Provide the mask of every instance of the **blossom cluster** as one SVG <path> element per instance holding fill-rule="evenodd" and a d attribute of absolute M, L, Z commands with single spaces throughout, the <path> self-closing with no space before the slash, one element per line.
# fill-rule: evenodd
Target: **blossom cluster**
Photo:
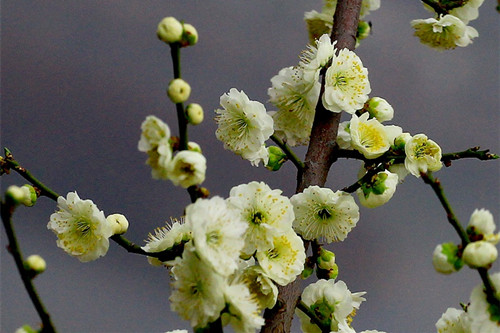
<path fill-rule="evenodd" d="M 294 212 L 290 199 L 282 195 L 280 190 L 273 190 L 263 182 L 253 182 L 233 187 L 227 199 L 216 196 L 209 199 L 200 199 L 185 208 L 184 224 L 177 221 L 170 227 L 157 230 L 155 236 L 151 235 L 143 249 L 149 252 L 158 252 L 163 251 L 183 242 L 184 246 L 182 256 L 164 264 L 172 267 L 173 289 L 170 299 L 172 309 L 191 322 L 192 327 L 204 327 L 220 317 L 224 325 L 231 324 L 237 332 L 252 332 L 263 325 L 262 310 L 273 307 L 276 301 L 278 292 L 275 284 L 286 285 L 295 280 L 304 268 L 305 256 L 305 249 L 302 241 L 292 228 Z"/>
<path fill-rule="evenodd" d="M 437 272 L 444 274 L 450 274 L 459 270 L 466 264 L 471 268 L 489 269 L 498 256 L 498 251 L 495 245 L 500 241 L 500 233 L 495 233 L 496 226 L 492 215 L 487 209 L 476 209 L 471 216 L 466 231 L 469 241 L 465 246 L 448 243 L 439 244 L 434 250 L 432 263 Z M 442 316 L 436 324 L 438 332 L 469 332 L 473 333 L 486 332 L 496 332 L 500 330 L 500 307 L 487 301 L 487 297 L 482 284 L 472 290 L 469 305 L 463 310 L 449 308 Z M 500 272 L 490 276 L 494 290 L 500 290 Z"/>
<path fill-rule="evenodd" d="M 332 30 L 334 16 L 337 4 L 337 0 L 325 0 L 321 12 L 314 10 L 304 13 L 304 20 L 306 23 L 311 44 L 322 35 L 326 34 L 330 35 Z M 380 8 L 380 0 L 363 0 L 361 4 L 360 18 L 358 26 L 357 41 L 357 46 L 360 41 L 370 34 L 370 26 L 364 19 L 370 12 Z"/>
<path fill-rule="evenodd" d="M 453 49 L 457 47 L 464 47 L 472 43 L 472 39 L 478 37 L 478 33 L 476 29 L 466 24 L 478 17 L 478 9 L 485 0 L 460 1 L 460 6 L 451 6 L 451 9 L 447 9 L 440 6 L 437 13 L 436 9 L 428 5 L 423 5 L 436 16 L 426 19 L 419 19 L 411 21 L 411 25 L 415 30 L 414 35 L 418 37 L 422 43 L 436 49 L 440 50 Z M 448 4 L 455 5 L 452 1 L 447 1 Z"/>
<path fill-rule="evenodd" d="M 210 199 L 200 199 L 186 207 L 185 215 L 181 221 L 174 220 L 172 224 L 156 230 L 154 235 L 150 234 L 146 244 L 141 248 L 150 253 L 167 251 L 180 244 L 184 244 L 183 256 L 163 263 L 153 258 L 148 259 L 151 264 L 171 267 L 174 280 L 170 307 L 191 322 L 192 327 L 204 327 L 220 317 L 224 325 L 230 323 L 237 332 L 252 332 L 263 324 L 261 310 L 274 307 L 277 297 L 277 285 L 284 286 L 294 281 L 305 269 L 306 253 L 302 239 L 324 239 L 329 242 L 344 240 L 359 219 L 359 210 L 352 197 L 348 193 L 313 186 L 290 198 L 283 196 L 281 190 L 270 188 L 266 183 L 255 181 L 233 187 L 227 200 L 217 196 Z M 320 269 L 331 270 L 334 264 L 334 255 L 323 255 Z"/>
<path fill-rule="evenodd" d="M 172 138 L 169 126 L 156 116 L 151 115 L 146 117 L 141 126 L 142 132 L 138 146 L 139 151 L 145 152 L 149 155 L 146 163 L 152 168 L 152 177 L 156 179 L 170 179 L 174 184 L 186 188 L 191 186 L 200 184 L 205 180 L 206 164 L 206 159 L 201 153 L 201 148 L 195 143 L 191 141 L 188 145 L 188 150 L 179 151 L 174 155 L 173 151 L 174 139 Z"/>
<path fill-rule="evenodd" d="M 436 328 L 438 333 L 455 332 L 475 333 L 492 332 L 498 332 L 500 329 L 500 323 L 499 318 L 500 312 L 498 306 L 491 305 L 487 298 L 483 284 L 479 284 L 472 290 L 469 302 L 465 309 L 448 308 L 436 323 Z M 495 273 L 490 276 L 491 282 L 496 291 L 500 289 L 500 273 Z"/>

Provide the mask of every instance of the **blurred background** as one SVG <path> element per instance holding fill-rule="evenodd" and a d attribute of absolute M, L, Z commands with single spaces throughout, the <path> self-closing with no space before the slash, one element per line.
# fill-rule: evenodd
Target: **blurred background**
<path fill-rule="evenodd" d="M 8 147 L 20 163 L 62 196 L 75 189 L 82 199 L 92 199 L 105 214 L 123 213 L 131 223 L 126 237 L 142 246 L 151 231 L 173 217 L 179 217 L 190 200 L 187 192 L 166 181 L 152 180 L 146 154 L 137 151 L 141 123 L 147 115 L 157 115 L 170 125 L 173 134 L 177 134 L 175 109 L 164 92 L 173 75 L 168 46 L 156 38 L 156 26 L 164 16 L 173 16 L 196 26 L 200 37 L 197 45 L 182 50 L 182 76 L 193 87 L 190 101 L 204 106 L 206 119 L 200 126 L 190 127 L 190 140 L 200 143 L 209 163 L 205 185 L 213 194 L 227 197 L 231 187 L 254 180 L 262 181 L 290 196 L 294 194 L 296 174 L 291 162 L 275 173 L 254 166 L 228 151 L 215 139 L 213 115 L 221 95 L 234 86 L 272 110 L 267 94 L 271 79 L 281 68 L 295 65 L 308 40 L 303 17 L 305 11 L 321 9 L 322 1 L 142 1 L 77 1 L 73 0 L 31 1 L 1 1 L 1 147 Z M 372 35 L 356 50 L 368 70 L 373 95 L 387 99 L 396 110 L 393 122 L 412 134 L 424 133 L 440 144 L 444 152 L 460 151 L 478 145 L 499 154 L 499 17 L 493 0 L 486 0 L 480 10 L 480 18 L 470 23 L 480 34 L 469 47 L 440 52 L 420 44 L 410 26 L 410 20 L 430 17 L 418 0 L 408 1 L 382 1 L 382 7 L 365 18 L 373 23 Z M 478 274 L 466 267 L 451 277 L 437 274 L 431 264 L 432 251 L 439 242 L 460 242 L 428 185 L 409 175 L 389 203 L 375 210 L 361 207 L 361 220 L 345 241 L 328 247 L 336 253 L 341 278 L 353 292 L 367 291 L 366 298 L 352 324 L 356 330 L 375 329 L 391 332 L 433 332 L 436 321 L 448 307 L 460 308 L 460 302 L 467 302 L 472 288 L 480 282 Z M 34 281 L 59 332 L 161 332 L 190 326 L 169 310 L 169 271 L 149 265 L 144 257 L 130 254 L 112 242 L 107 256 L 84 265 L 56 247 L 56 236 L 45 227 L 57 204 L 43 197 L 33 208 L 19 208 L 13 219 L 24 256 L 37 253 L 47 260 L 48 270 Z M 474 209 L 488 208 L 499 223 L 499 161 L 460 160 L 437 173 L 460 220 L 465 225 Z M 11 332 L 26 323 L 36 327 L 40 321 L 22 285 L 10 254 L 6 250 L 6 236 L 1 228 L 1 332 Z M 336 190 L 354 182 L 360 162 L 341 160 L 333 166 L 327 185 Z M 23 185 L 25 180 L 14 174 L 2 176 L 2 192 L 11 184 Z M 298 155 L 303 156 L 306 148 L 298 148 Z"/>

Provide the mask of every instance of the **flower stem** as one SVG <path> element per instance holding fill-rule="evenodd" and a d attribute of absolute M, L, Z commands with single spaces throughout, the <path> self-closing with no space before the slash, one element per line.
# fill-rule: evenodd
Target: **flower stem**
<path fill-rule="evenodd" d="M 453 211 L 446 196 L 439 180 L 434 178 L 431 173 L 423 173 L 422 171 L 421 176 L 423 180 L 426 184 L 429 184 L 435 193 L 444 209 L 447 215 L 447 218 L 449 222 L 456 231 L 461 239 L 463 248 L 470 242 L 468 236 L 466 232 L 458 220 Z"/>
<path fill-rule="evenodd" d="M 20 250 L 12 223 L 12 216 L 15 209 L 14 203 L 10 202 L 9 198 L 6 198 L 6 202 L 1 201 L 1 217 L 4 225 L 8 240 L 8 250 L 12 255 L 26 290 L 42 322 L 42 327 L 41 332 L 46 333 L 55 333 L 56 331 L 50 317 L 50 315 L 46 310 L 34 286 L 30 275 L 24 267 L 24 261 Z"/>
<path fill-rule="evenodd" d="M 307 315 L 311 320 L 314 324 L 318 326 L 322 333 L 328 333 L 331 331 L 330 327 L 329 327 L 322 322 L 321 321 L 309 307 L 301 300 L 297 303 L 297 308 Z"/>
<path fill-rule="evenodd" d="M 180 140 L 179 145 L 179 150 L 186 150 L 188 145 L 187 122 L 185 111 L 183 103 L 175 103 L 176 107 Z M 170 48 L 174 74 L 174 79 L 181 78 L 181 72 L 180 49 L 180 43 L 174 43 L 170 44 Z"/>
<path fill-rule="evenodd" d="M 14 158 L 12 154 L 8 148 L 4 148 L 5 153 L 5 157 L 2 161 L 1 165 L 2 169 L 2 174 L 8 173 L 10 169 L 14 170 L 19 174 L 25 179 L 31 183 L 41 191 L 40 194 L 48 197 L 56 201 L 59 195 L 44 184 L 36 178 L 26 169 L 21 166 Z"/>
<path fill-rule="evenodd" d="M 300 170 L 304 169 L 304 164 L 298 157 L 291 149 L 287 144 L 273 134 L 271 138 L 285 153 L 290 161 L 296 166 L 298 170 Z"/>

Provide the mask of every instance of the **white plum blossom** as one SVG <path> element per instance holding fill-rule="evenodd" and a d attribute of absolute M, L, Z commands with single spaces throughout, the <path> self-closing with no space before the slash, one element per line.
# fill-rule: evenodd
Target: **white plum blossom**
<path fill-rule="evenodd" d="M 88 262 L 99 258 L 107 253 L 109 246 L 109 239 L 113 234 L 113 227 L 106 219 L 104 213 L 90 200 L 82 200 L 76 192 L 69 192 L 66 198 L 61 196 L 57 198 L 58 210 L 50 216 L 50 220 L 47 227 L 57 235 L 57 246 L 61 248 L 68 254 L 77 258 L 82 262 Z"/>
<path fill-rule="evenodd" d="M 441 159 L 442 155 L 441 149 L 437 143 L 427 138 L 426 134 L 418 134 L 408 139 L 405 145 L 405 151 L 406 157 L 404 161 L 405 168 L 413 175 L 418 178 L 420 176 L 420 172 L 437 171 L 441 169 L 442 165 Z"/>
<path fill-rule="evenodd" d="M 494 308 L 489 304 L 486 298 L 486 294 L 484 291 L 484 285 L 481 283 L 472 290 L 470 297 L 470 303 L 467 309 L 468 316 L 471 322 L 470 331 L 471 333 L 500 332 L 500 320 L 499 322 L 500 315 L 498 307 Z M 500 273 L 495 273 L 490 275 L 491 282 L 495 290 L 499 291 L 500 285 Z M 497 295 L 498 298 L 498 291 Z"/>
<path fill-rule="evenodd" d="M 224 290 L 227 283 L 226 279 L 222 276 L 216 273 L 208 263 L 198 257 L 191 247 L 187 245 L 183 253 L 182 258 L 178 257 L 176 258 L 171 272 L 174 278 L 172 285 L 172 292 L 169 298 L 171 305 L 171 310 L 176 312 L 184 319 L 190 321 L 192 327 L 204 327 L 209 323 L 217 319 L 225 306 Z"/>
<path fill-rule="evenodd" d="M 245 221 L 248 227 L 244 237 L 245 241 L 245 245 L 242 252 L 247 255 L 252 255 L 257 250 L 264 251 L 272 247 L 274 237 L 281 235 L 291 229 L 294 218 L 293 206 L 288 198 L 281 195 L 282 191 L 277 189 L 273 190 L 265 183 L 253 181 L 248 184 L 243 184 L 232 188 L 228 200 L 227 198 L 228 205 L 236 210 L 240 216 L 240 220 Z"/>
<path fill-rule="evenodd" d="M 186 207 L 186 211 L 185 220 L 192 232 L 192 239 L 197 253 L 200 258 L 210 264 L 216 272 L 222 275 L 227 276 L 234 272 L 238 267 L 237 262 L 244 244 L 244 240 L 243 235 L 248 226 L 241 218 L 237 211 L 229 207 L 224 199 L 216 196 L 209 199 L 199 199 L 194 203 Z"/>
<path fill-rule="evenodd" d="M 306 257 L 305 250 L 302 239 L 291 229 L 288 232 L 280 236 L 275 236 L 272 247 L 264 251 L 256 251 L 256 257 L 260 266 L 267 276 L 278 284 L 283 286 L 293 282 L 296 278 L 303 270 Z"/>
<path fill-rule="evenodd" d="M 489 210 L 483 209 L 475 209 L 471 216 L 467 227 L 467 231 L 471 237 L 479 237 L 484 240 L 491 242 L 493 244 L 497 244 L 500 240 L 500 233 L 495 233 L 496 225 L 493 216 Z"/>
<path fill-rule="evenodd" d="M 339 330 L 339 325 L 343 325 L 348 321 L 355 311 L 365 299 L 363 298 L 364 292 L 351 293 L 344 281 L 336 281 L 333 279 L 327 280 L 321 279 L 316 282 L 307 286 L 302 293 L 301 300 L 315 313 L 319 315 L 320 319 L 330 323 L 330 329 L 335 332 Z M 310 321 L 308 316 L 298 309 L 296 309 L 296 313 L 299 317 L 304 332 L 316 332 L 320 333 L 321 331 L 317 326 Z"/>
<path fill-rule="evenodd" d="M 185 224 L 183 220 L 171 219 L 171 223 L 166 223 L 166 225 L 160 228 L 155 229 L 153 234 L 149 232 L 148 238 L 145 245 L 141 247 L 144 251 L 154 253 L 161 252 L 171 248 L 175 245 L 188 241 L 192 238 L 189 226 Z M 173 261 L 162 262 L 156 258 L 148 256 L 148 262 L 154 266 L 171 265 Z"/>
<path fill-rule="evenodd" d="M 176 186 L 179 185 L 184 188 L 187 188 L 191 186 L 200 184 L 205 180 L 206 164 L 206 158 L 199 152 L 187 150 L 182 150 L 176 154 L 168 165 L 167 169 L 168 177 Z"/>
<path fill-rule="evenodd" d="M 308 143 L 314 117 L 315 109 L 319 95 L 320 88 L 320 84 L 317 80 L 307 81 L 303 78 L 303 69 L 299 67 L 289 67 L 281 69 L 278 74 L 271 79 L 272 87 L 267 90 L 270 97 L 270 102 L 278 108 L 277 112 L 268 113 L 273 117 L 275 135 L 292 146 L 307 144 Z"/>
<path fill-rule="evenodd" d="M 249 266 L 240 271 L 235 279 L 245 284 L 248 288 L 253 296 L 257 301 L 260 309 L 271 308 L 276 304 L 278 294 L 278 290 L 276 286 L 272 281 L 265 273 L 261 267 L 257 265 L 252 265 L 254 266 Z"/>
<path fill-rule="evenodd" d="M 138 150 L 147 153 L 149 157 L 146 163 L 152 167 L 152 177 L 156 179 L 168 179 L 167 168 L 172 158 L 172 149 L 169 141 L 171 134 L 170 129 L 167 124 L 155 116 L 150 115 L 146 117 L 141 126 L 142 133 L 138 145 Z"/>
<path fill-rule="evenodd" d="M 261 161 L 267 165 L 268 154 L 264 144 L 270 137 L 273 133 L 273 120 L 271 116 L 267 114 L 264 105 L 256 101 L 250 101 L 247 95 L 233 88 L 229 92 L 220 97 L 220 104 L 223 108 L 215 110 L 218 127 L 216 134 L 217 139 L 224 143 L 224 148 L 232 151 L 256 165 Z"/>
<path fill-rule="evenodd" d="M 472 43 L 472 39 L 479 35 L 476 29 L 466 25 L 462 20 L 452 15 L 448 14 L 443 16 L 439 16 L 437 19 L 433 18 L 425 19 L 419 19 L 411 21 L 411 25 L 415 30 L 414 35 L 420 39 L 421 43 L 440 50 L 453 49 L 457 46 L 464 47 Z"/>
<path fill-rule="evenodd" d="M 328 110 L 334 112 L 341 112 L 342 110 L 353 115 L 358 110 L 362 108 L 364 104 L 368 99 L 368 95 L 371 91 L 370 84 L 368 78 L 368 70 L 364 68 L 360 58 L 353 52 L 347 49 L 338 50 L 338 54 L 333 56 L 331 65 L 327 70 L 325 76 L 325 90 L 322 97 L 323 106 Z"/>
<path fill-rule="evenodd" d="M 369 208 L 373 208 L 378 207 L 384 204 L 390 200 L 395 192 L 398 181 L 398 175 L 385 170 L 374 175 L 369 182 L 364 182 L 361 186 L 356 192 L 360 201 L 361 205 Z"/>
<path fill-rule="evenodd" d="M 336 141 L 339 147 L 339 148 L 343 149 L 352 150 L 353 148 L 351 144 L 350 123 L 350 121 L 344 121 L 339 124 L 337 136 Z"/>
<path fill-rule="evenodd" d="M 449 12 L 452 16 L 453 15 L 462 20 L 466 25 L 470 22 L 468 21 L 474 20 L 478 18 L 479 14 L 478 8 L 483 4 L 484 0 L 468 0 L 461 6 L 453 9 Z"/>
<path fill-rule="evenodd" d="M 168 143 L 171 135 L 170 129 L 167 124 L 157 117 L 152 115 L 148 115 L 141 125 L 141 129 L 142 131 L 139 143 L 138 144 L 138 151 L 145 152 L 156 149 L 157 147 Z"/>
<path fill-rule="evenodd" d="M 303 77 L 306 81 L 310 82 L 317 81 L 319 77 L 319 73 L 321 69 L 327 65 L 334 55 L 334 48 L 336 41 L 332 42 L 328 34 L 323 34 L 316 42 L 316 46 L 310 45 L 309 44 L 308 49 L 303 51 L 301 56 L 301 60 L 299 65 L 303 70 Z"/>
<path fill-rule="evenodd" d="M 363 0 L 361 5 L 360 18 L 361 19 L 368 15 L 370 12 L 376 10 L 380 8 L 380 0 Z"/>
<path fill-rule="evenodd" d="M 453 308 L 448 308 L 435 325 L 438 333 L 470 333 L 470 321 L 467 313 L 462 310 L 457 309 Z"/>
<path fill-rule="evenodd" d="M 340 191 L 334 192 L 330 189 L 317 186 L 310 186 L 301 193 L 296 194 L 292 196 L 291 201 L 294 207 L 295 217 L 293 227 L 304 239 L 308 240 L 324 238 L 328 242 L 339 241 L 343 241 L 352 228 L 354 228 L 359 219 L 359 208 L 356 204 L 352 196 L 345 192 Z"/>
<path fill-rule="evenodd" d="M 353 113 L 349 128 L 351 139 L 351 146 L 369 159 L 373 159 L 379 157 L 389 150 L 394 141 L 402 132 L 401 127 L 393 125 L 383 125 L 376 118 L 369 119 L 369 113 L 364 113 L 359 117 Z"/>
<path fill-rule="evenodd" d="M 225 287 L 224 291 L 227 307 L 227 312 L 224 312 L 222 316 L 222 322 L 224 326 L 230 323 L 236 333 L 253 333 L 263 325 L 264 325 L 264 318 L 260 315 L 260 311 L 258 303 L 250 292 L 247 286 L 243 283 L 236 283 Z"/>
<path fill-rule="evenodd" d="M 304 13 L 304 21 L 306 22 L 309 38 L 310 44 L 314 44 L 315 40 L 319 39 L 322 35 L 327 34 L 328 36 L 331 32 L 333 25 L 333 14 L 324 12 L 318 12 L 315 10 Z"/>

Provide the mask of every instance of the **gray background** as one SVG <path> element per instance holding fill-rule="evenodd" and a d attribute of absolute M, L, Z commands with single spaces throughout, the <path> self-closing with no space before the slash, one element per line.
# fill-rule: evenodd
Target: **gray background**
<path fill-rule="evenodd" d="M 224 149 L 214 136 L 213 110 L 218 107 L 219 97 L 233 87 L 244 90 L 250 98 L 266 103 L 270 80 L 281 68 L 297 64 L 300 51 L 305 47 L 307 36 L 303 20 L 304 11 L 321 8 L 321 1 L 67 1 L 2 1 L 1 78 L 2 102 L 1 145 L 9 147 L 23 165 L 61 195 L 76 190 L 82 198 L 91 198 L 106 214 L 125 213 L 131 223 L 127 237 L 142 245 L 148 233 L 171 217 L 178 217 L 189 200 L 187 193 L 168 182 L 152 180 L 145 154 L 137 150 L 141 123 L 148 114 L 159 116 L 177 133 L 174 107 L 164 93 L 173 73 L 168 47 L 155 38 L 156 24 L 165 16 L 174 16 L 196 26 L 200 35 L 198 46 L 182 50 L 182 73 L 193 89 L 190 101 L 202 104 L 206 112 L 206 122 L 190 129 L 190 139 L 200 143 L 209 162 L 205 185 L 215 195 L 227 196 L 232 186 L 260 179 L 292 196 L 295 186 L 295 170 L 291 163 L 275 174 L 255 167 Z M 447 153 L 478 145 L 500 153 L 498 129 L 499 57 L 499 16 L 494 9 L 496 1 L 487 0 L 480 10 L 480 18 L 470 23 L 481 33 L 471 46 L 441 53 L 420 44 L 413 35 L 409 20 L 430 17 L 418 1 L 386 1 L 382 1 L 382 7 L 366 18 L 373 22 L 373 33 L 357 50 L 368 70 L 374 96 L 385 97 L 396 109 L 393 122 L 412 134 L 425 133 L 440 144 Z M 345 242 L 331 245 L 340 267 L 340 279 L 345 280 L 351 290 L 369 292 L 352 325 L 358 330 L 377 329 L 392 332 L 431 332 L 446 307 L 459 307 L 459 302 L 467 302 L 471 289 L 480 281 L 477 273 L 467 268 L 451 276 L 438 275 L 431 266 L 431 253 L 438 242 L 459 241 L 428 186 L 411 176 L 397 189 L 396 197 L 378 210 L 361 209 L 361 220 Z M 25 256 L 36 252 L 45 258 L 49 269 L 34 281 L 60 332 L 160 332 L 189 325 L 169 310 L 169 276 L 166 270 L 149 266 L 144 256 L 130 255 L 112 242 L 107 257 L 84 265 L 55 246 L 55 236 L 45 228 L 50 215 L 55 209 L 55 203 L 43 197 L 35 207 L 17 210 L 14 223 Z M 499 223 L 499 163 L 462 160 L 438 173 L 459 218 L 465 224 L 474 208 L 489 208 Z M 16 272 L 1 231 L 1 332 L 12 332 L 24 323 L 35 325 L 39 321 Z M 360 163 L 342 160 L 334 166 L 327 185 L 336 190 L 352 183 Z M 2 176 L 2 191 L 10 184 L 24 184 L 18 175 Z"/>

